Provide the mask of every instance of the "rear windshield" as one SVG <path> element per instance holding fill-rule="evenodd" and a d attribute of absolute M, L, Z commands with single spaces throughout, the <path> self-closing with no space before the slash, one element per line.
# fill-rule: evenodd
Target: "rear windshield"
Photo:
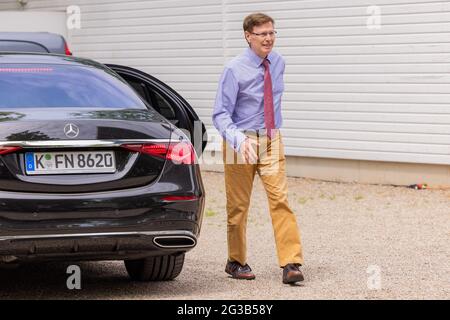
<path fill-rule="evenodd" d="M 145 105 L 136 93 L 123 80 L 112 73 L 93 67 L 58 65 L 40 65 L 30 64 L 26 65 L 10 64 L 1 64 L 0 69 L 0 108 L 35 108 L 52 107 L 59 108 L 74 107 L 107 108 L 129 108 L 146 109 Z"/>

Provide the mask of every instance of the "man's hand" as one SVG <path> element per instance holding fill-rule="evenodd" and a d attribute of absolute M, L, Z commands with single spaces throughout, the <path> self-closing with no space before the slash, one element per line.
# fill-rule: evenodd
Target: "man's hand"
<path fill-rule="evenodd" d="M 258 159 L 258 156 L 255 150 L 257 149 L 253 146 L 259 146 L 259 143 L 255 140 L 248 137 L 242 142 L 242 143 L 240 147 L 240 152 L 246 164 L 247 163 L 256 164 Z"/>

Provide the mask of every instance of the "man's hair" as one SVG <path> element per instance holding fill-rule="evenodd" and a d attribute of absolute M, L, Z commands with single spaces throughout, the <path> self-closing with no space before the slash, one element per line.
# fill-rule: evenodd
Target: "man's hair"
<path fill-rule="evenodd" d="M 254 13 L 249 15 L 244 19 L 243 24 L 243 30 L 248 32 L 252 32 L 254 27 L 262 25 L 266 23 L 270 22 L 274 25 L 274 20 L 269 16 L 265 14 L 261 13 Z"/>

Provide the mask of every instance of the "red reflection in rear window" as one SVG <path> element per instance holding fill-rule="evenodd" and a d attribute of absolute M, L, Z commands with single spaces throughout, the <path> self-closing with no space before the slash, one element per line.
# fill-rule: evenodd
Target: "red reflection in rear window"
<path fill-rule="evenodd" d="M 0 68 L 0 72 L 7 73 L 34 73 L 47 72 L 51 72 L 54 70 L 51 68 Z"/>

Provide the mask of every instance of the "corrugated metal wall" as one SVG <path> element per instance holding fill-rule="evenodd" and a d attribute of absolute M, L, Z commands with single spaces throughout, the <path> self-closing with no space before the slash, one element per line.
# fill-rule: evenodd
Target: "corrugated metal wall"
<path fill-rule="evenodd" d="M 286 77 L 286 92 L 284 98 L 284 131 L 287 155 L 373 160 L 450 164 L 450 2 L 431 0 L 292 0 L 280 1 L 248 0 L 166 0 L 162 1 L 82 0 L 30 0 L 27 8 L 33 10 L 65 10 L 67 5 L 78 4 L 82 11 L 82 29 L 74 32 L 71 38 L 72 49 L 79 55 L 93 58 L 100 61 L 129 65 L 142 69 L 165 81 L 186 97 L 207 124 L 211 125 L 211 113 L 219 76 L 226 61 L 243 50 L 246 44 L 242 37 L 241 24 L 246 14 L 256 11 L 266 12 L 276 18 L 279 35 L 276 48 L 287 60 Z M 366 25 L 368 17 L 367 6 L 378 5 L 381 10 L 381 29 L 368 29 Z"/>

